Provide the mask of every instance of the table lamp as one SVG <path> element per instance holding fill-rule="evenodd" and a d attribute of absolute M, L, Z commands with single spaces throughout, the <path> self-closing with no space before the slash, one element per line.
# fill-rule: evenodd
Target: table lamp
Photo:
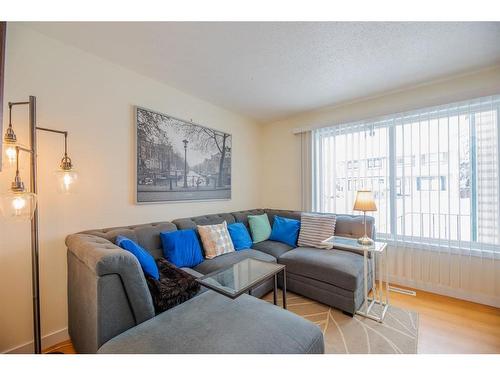
<path fill-rule="evenodd" d="M 354 205 L 353 210 L 359 211 L 363 211 L 364 231 L 364 236 L 358 239 L 358 243 L 362 245 L 369 246 L 374 243 L 372 239 L 367 236 L 366 225 L 366 212 L 368 211 L 372 212 L 377 210 L 377 208 L 371 191 L 367 190 L 359 190 L 357 192 L 356 199 Z"/>

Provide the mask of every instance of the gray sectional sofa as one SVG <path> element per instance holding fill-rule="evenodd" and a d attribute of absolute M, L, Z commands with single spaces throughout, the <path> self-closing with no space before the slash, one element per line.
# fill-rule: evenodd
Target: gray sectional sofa
<path fill-rule="evenodd" d="M 116 235 L 124 235 L 137 242 L 157 258 L 163 254 L 159 232 L 193 228 L 200 225 L 241 222 L 248 226 L 248 215 L 267 213 L 272 226 L 275 215 L 300 219 L 300 211 L 257 209 L 245 211 L 208 215 L 150 224 L 86 231 L 68 236 L 66 242 L 68 249 L 68 298 L 69 332 L 76 351 L 82 353 L 324 353 L 323 335 L 316 325 L 288 311 L 258 299 L 273 289 L 272 280 L 252 290 L 251 296 L 245 295 L 233 300 L 203 288 L 198 295 L 184 303 L 156 316 L 151 297 L 140 265 L 132 254 L 114 245 Z M 287 265 L 287 289 L 352 314 L 361 305 L 363 297 L 363 258 L 360 254 L 342 250 L 328 251 L 311 248 L 296 248 L 277 242 L 268 240 L 253 245 L 252 249 L 242 250 L 206 260 L 194 268 L 184 270 L 196 276 L 209 273 L 249 257 Z M 361 216 L 338 215 L 335 235 L 359 237 L 363 234 L 364 228 Z M 374 238 L 374 220 L 368 217 L 368 234 Z"/>

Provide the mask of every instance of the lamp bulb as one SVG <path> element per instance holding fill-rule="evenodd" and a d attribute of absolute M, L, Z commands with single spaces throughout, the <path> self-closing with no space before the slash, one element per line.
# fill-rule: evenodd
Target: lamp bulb
<path fill-rule="evenodd" d="M 69 173 L 65 173 L 63 178 L 63 182 L 66 188 L 70 188 L 69 187 L 72 183 L 73 182 L 73 178 Z"/>
<path fill-rule="evenodd" d="M 6 158 L 10 165 L 12 165 L 15 163 L 16 159 L 16 150 L 15 146 L 7 146 L 5 149 Z"/>
<path fill-rule="evenodd" d="M 58 182 L 59 187 L 59 191 L 63 193 L 69 193 L 74 192 L 76 183 L 77 182 L 78 174 L 73 170 L 59 170 L 57 173 L 59 184 Z"/>
<path fill-rule="evenodd" d="M 26 204 L 26 200 L 22 197 L 17 197 L 12 200 L 12 208 L 15 210 L 16 214 L 20 214 L 20 211 L 25 208 Z"/>

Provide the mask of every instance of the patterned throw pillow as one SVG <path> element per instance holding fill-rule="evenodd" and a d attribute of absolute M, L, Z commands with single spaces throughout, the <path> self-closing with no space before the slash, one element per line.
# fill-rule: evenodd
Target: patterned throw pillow
<path fill-rule="evenodd" d="M 334 235 L 336 220 L 336 215 L 322 214 L 302 213 L 301 218 L 301 224 L 298 242 L 298 247 L 305 247 L 326 248 L 326 246 L 321 244 L 321 242 Z"/>
<path fill-rule="evenodd" d="M 235 251 L 231 238 L 228 231 L 226 220 L 222 224 L 212 225 L 197 226 L 198 232 L 202 241 L 205 252 L 205 256 L 207 259 L 211 259 L 223 254 Z"/>

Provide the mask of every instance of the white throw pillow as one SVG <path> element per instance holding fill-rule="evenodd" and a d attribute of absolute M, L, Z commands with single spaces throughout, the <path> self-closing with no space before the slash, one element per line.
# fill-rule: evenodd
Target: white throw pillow
<path fill-rule="evenodd" d="M 323 245 L 322 242 L 334 235 L 336 220 L 336 216 L 331 214 L 324 214 L 302 213 L 301 216 L 301 224 L 298 242 L 298 247 L 304 247 L 327 248 L 328 246 Z"/>

